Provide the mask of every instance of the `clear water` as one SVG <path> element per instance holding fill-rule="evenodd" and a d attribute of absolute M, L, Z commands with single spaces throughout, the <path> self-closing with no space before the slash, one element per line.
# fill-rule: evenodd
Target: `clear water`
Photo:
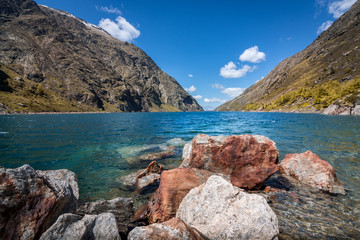
<path fill-rule="evenodd" d="M 119 196 L 137 196 L 122 189 L 119 178 L 148 165 L 149 161 L 138 161 L 136 157 L 148 153 L 165 151 L 167 146 L 175 146 L 175 155 L 159 161 L 168 168 L 173 168 L 181 164 L 181 154 L 183 143 L 190 141 L 198 133 L 213 135 L 226 135 L 257 134 L 264 135 L 275 141 L 279 150 L 281 159 L 288 153 L 298 153 L 310 150 L 329 162 L 335 168 L 338 178 L 348 191 L 345 197 L 304 191 L 294 187 L 286 194 L 268 194 L 267 198 L 279 218 L 283 239 L 289 233 L 292 238 L 321 238 L 348 239 L 360 237 L 360 152 L 360 117 L 344 116 L 326 116 L 315 114 L 218 112 L 217 112 L 197 112 L 193 113 L 135 113 L 89 114 L 9 115 L 0 116 L 0 165 L 6 168 L 15 168 L 27 163 L 36 169 L 44 170 L 66 168 L 75 172 L 78 176 L 81 200 L 108 199 Z"/>

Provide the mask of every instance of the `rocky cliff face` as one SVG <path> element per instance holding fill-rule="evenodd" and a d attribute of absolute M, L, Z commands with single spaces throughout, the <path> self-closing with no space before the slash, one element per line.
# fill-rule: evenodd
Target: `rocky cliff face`
<path fill-rule="evenodd" d="M 289 111 L 312 112 L 321 112 L 332 104 L 336 104 L 349 108 L 349 110 L 356 108 L 356 103 L 360 97 L 360 69 L 359 65 L 360 59 L 360 1 L 357 1 L 352 8 L 337 20 L 333 24 L 328 30 L 324 32 L 310 45 L 304 50 L 284 60 L 273 69 L 267 76 L 244 91 L 241 95 L 217 108 L 220 111 L 244 110 L 271 111 Z"/>
<path fill-rule="evenodd" d="M 0 0 L 0 110 L 9 112 L 46 111 L 198 111 L 203 110 L 194 99 L 171 77 L 161 70 L 146 53 L 131 43 L 123 42 L 111 36 L 104 30 L 62 11 L 39 5 L 30 0 Z"/>

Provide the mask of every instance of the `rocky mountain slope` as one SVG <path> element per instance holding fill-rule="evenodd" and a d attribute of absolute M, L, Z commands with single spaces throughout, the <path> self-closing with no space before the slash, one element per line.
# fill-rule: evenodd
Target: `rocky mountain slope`
<path fill-rule="evenodd" d="M 269 111 L 322 112 L 330 106 L 334 111 L 326 111 L 330 114 L 353 113 L 360 111 L 360 64 L 360 1 L 357 1 L 350 10 L 340 17 L 328 30 L 323 32 L 315 41 L 304 50 L 284 60 L 273 69 L 267 76 L 244 91 L 241 95 L 230 101 L 225 103 L 217 108 L 218 111 L 236 111 L 240 110 L 255 111 Z"/>
<path fill-rule="evenodd" d="M 145 52 L 134 45 L 114 38 L 102 29 L 88 23 L 65 12 L 38 5 L 33 0 L 0 0 L 0 112 L 13 112 L 84 111 L 106 111 L 110 112 L 123 111 L 202 111 L 201 106 L 175 80 L 160 69 Z"/>

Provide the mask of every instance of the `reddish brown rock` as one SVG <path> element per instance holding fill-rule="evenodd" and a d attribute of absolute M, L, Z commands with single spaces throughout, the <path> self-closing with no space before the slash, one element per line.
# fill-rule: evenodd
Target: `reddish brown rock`
<path fill-rule="evenodd" d="M 218 136 L 214 137 L 203 134 L 199 134 L 193 139 L 192 144 L 190 158 L 188 162 L 185 165 L 191 168 L 195 168 L 204 169 L 215 173 L 219 173 L 223 174 L 231 179 L 232 184 L 238 187 L 251 189 L 264 182 L 267 178 L 278 170 L 278 156 L 279 154 L 275 143 L 266 137 L 258 135 L 245 135 L 225 137 L 226 136 Z"/>
<path fill-rule="evenodd" d="M 152 240 L 177 239 L 200 240 L 207 239 L 200 234 L 197 230 L 187 225 L 181 220 L 177 218 L 173 218 L 163 223 L 158 223 L 152 224 L 148 226 L 142 227 L 137 227 L 130 232 L 128 236 L 128 240 L 146 240 L 150 239 Z"/>
<path fill-rule="evenodd" d="M 140 194 L 144 194 L 153 192 L 158 188 L 160 181 L 160 175 L 163 170 L 163 166 L 159 164 L 155 161 L 152 161 L 146 169 L 139 174 L 136 178 L 136 191 L 140 193 Z"/>
<path fill-rule="evenodd" d="M 171 146 L 167 147 L 168 150 L 160 152 L 150 153 L 144 154 L 140 156 L 135 160 L 137 161 L 149 161 L 160 160 L 168 158 L 175 155 L 174 149 L 176 148 L 174 147 L 169 147 Z"/>
<path fill-rule="evenodd" d="M 57 218 L 62 212 L 76 209 L 76 201 L 78 197 L 76 175 L 69 171 L 65 170 L 40 172 L 38 173 L 28 165 L 24 165 L 15 169 L 0 169 L 0 239 L 29 239 L 38 238 Z M 63 176 L 61 180 L 59 176 Z"/>
<path fill-rule="evenodd" d="M 206 181 L 212 174 L 211 172 L 204 170 L 185 168 L 178 169 L 174 169 L 162 172 L 160 185 L 158 189 L 154 194 L 151 199 L 149 203 L 149 210 L 148 217 L 149 223 L 162 222 L 166 221 L 174 217 L 179 206 L 182 200 L 191 189 L 200 185 L 206 182 Z"/>
<path fill-rule="evenodd" d="M 308 151 L 303 153 L 297 154 L 287 154 L 281 162 L 280 169 L 281 174 L 290 176 L 311 187 L 332 193 L 341 194 L 345 194 L 344 188 L 341 183 L 337 179 L 336 174 L 334 169 L 327 161 L 323 160 L 311 151 Z"/>

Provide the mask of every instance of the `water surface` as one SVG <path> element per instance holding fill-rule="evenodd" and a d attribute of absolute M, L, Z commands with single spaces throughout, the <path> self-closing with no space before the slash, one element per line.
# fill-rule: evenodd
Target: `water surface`
<path fill-rule="evenodd" d="M 138 161 L 137 157 L 148 153 L 165 151 L 174 148 L 175 155 L 158 161 L 168 168 L 173 168 L 181 164 L 181 153 L 184 143 L 190 141 L 198 133 L 213 135 L 226 135 L 257 134 L 264 135 L 275 141 L 279 150 L 281 159 L 288 153 L 298 153 L 310 150 L 329 162 L 335 168 L 338 178 L 348 191 L 345 197 L 299 190 L 295 187 L 288 193 L 267 197 L 279 218 L 282 231 L 298 232 L 298 238 L 309 238 L 318 237 L 342 239 L 360 238 L 360 202 L 359 198 L 360 182 L 360 117 L 346 116 L 327 116 L 314 114 L 266 113 L 221 112 L 195 112 L 193 113 L 124 113 L 102 114 L 60 114 L 38 115 L 10 115 L 0 116 L 0 165 L 9 168 L 15 168 L 27 163 L 36 169 L 44 170 L 66 168 L 72 170 L 78 175 L 81 200 L 108 199 L 119 196 L 137 196 L 121 188 L 120 177 L 147 166 L 149 161 Z"/>

